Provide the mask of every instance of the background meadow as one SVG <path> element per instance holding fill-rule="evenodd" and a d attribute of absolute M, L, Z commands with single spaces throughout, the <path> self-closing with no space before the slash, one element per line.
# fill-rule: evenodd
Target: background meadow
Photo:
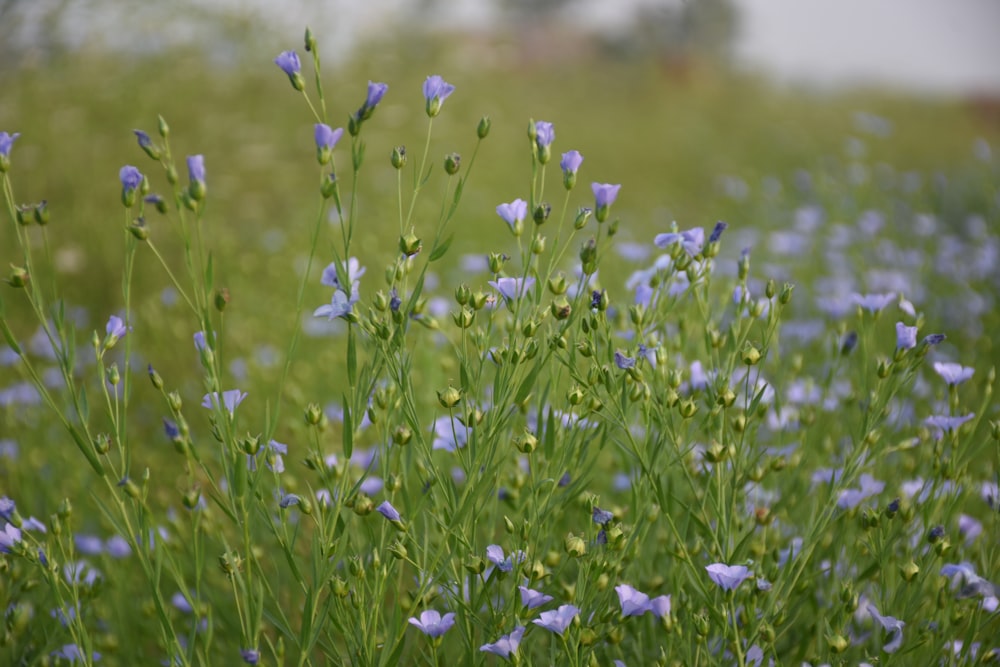
<path fill-rule="evenodd" d="M 167 48 L 124 57 L 91 41 L 20 53 L 0 69 L 0 131 L 19 133 L 4 174 L 11 218 L 0 229 L 4 262 L 24 267 L 26 247 L 51 341 L 23 288 L 3 285 L 3 317 L 11 344 L 0 348 L 0 491 L 6 503 L 0 602 L 7 608 L 0 661 L 11 664 L 975 664 L 997 658 L 997 471 L 1000 415 L 993 393 L 1000 288 L 997 103 L 983 93 L 927 96 L 884 89 L 787 88 L 733 68 L 731 58 L 693 28 L 683 50 L 675 37 L 636 33 L 631 41 L 582 34 L 541 21 L 502 33 L 437 32 L 373 38 L 346 53 L 332 45 L 322 70 L 323 106 L 317 119 L 272 61 L 279 51 L 296 49 L 307 91 L 319 110 L 312 68 L 299 33 L 256 32 L 221 23 L 221 47 Z M 343 215 L 318 191 L 330 166 L 316 166 L 314 122 L 347 129 L 368 82 L 389 84 L 358 141 L 346 131 L 334 151 Z M 175 284 L 150 249 L 129 233 L 139 208 L 122 209 L 122 165 L 137 165 L 171 212 L 161 215 L 148 203 L 143 227 L 179 283 Z M 429 129 L 422 84 L 437 73 L 455 87 L 433 122 L 426 184 L 417 175 Z M 133 128 L 147 131 L 159 148 L 158 116 L 168 123 L 176 186 L 137 145 Z M 330 275 L 341 289 L 357 277 L 355 322 L 312 316 L 331 299 Z M 586 219 L 572 232 L 579 207 L 595 207 L 591 182 L 622 185 L 607 220 Z M 185 210 L 186 155 L 205 156 L 207 197 Z M 553 158 L 543 170 L 529 120 L 554 123 Z M 206 391 L 240 390 L 248 394 L 238 408 L 199 408 Z M 530 201 L 519 238 L 496 212 L 517 197 Z M 568 194 L 559 167 L 561 153 L 577 149 L 585 157 Z M 45 200 L 46 223 L 20 225 L 13 207 Z M 412 230 L 423 251 L 404 262 L 398 244 Z M 431 627 L 423 612 L 454 613 L 454 627 Z M 356 257 L 365 274 L 323 268 Z M 406 145 L 407 165 L 400 172 L 389 161 L 395 147 Z M 115 314 L 128 322 L 118 341 L 105 328 Z M 553 598 L 535 609 L 518 586 Z M 534 204 L 551 203 L 550 219 L 536 226 Z M 458 174 L 444 174 L 443 157 L 462 155 Z M 89 437 L 76 444 L 57 414 Z M 535 278 L 512 293 L 500 279 Z M 701 227 L 704 236 L 656 237 Z M 112 363 L 126 384 L 108 385 Z M 314 26 L 321 54 L 328 49 L 324 31 Z M 477 138 L 481 118 L 491 121 L 488 136 Z M 99 478 L 82 449 L 106 470 Z"/>

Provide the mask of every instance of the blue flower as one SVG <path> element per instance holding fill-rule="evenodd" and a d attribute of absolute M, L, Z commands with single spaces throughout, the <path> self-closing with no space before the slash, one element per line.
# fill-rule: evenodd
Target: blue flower
<path fill-rule="evenodd" d="M 106 325 L 106 329 L 107 339 L 104 347 L 109 348 L 113 347 L 116 342 L 126 335 L 128 330 L 122 319 L 116 316 L 112 315 Z"/>
<path fill-rule="evenodd" d="M 316 317 L 326 317 L 331 321 L 337 318 L 342 318 L 346 319 L 352 313 L 352 302 L 344 292 L 337 290 L 332 296 L 330 304 L 326 304 L 319 307 L 312 313 Z"/>
<path fill-rule="evenodd" d="M 298 495 L 289 493 L 282 496 L 279 501 L 279 507 L 282 509 L 286 509 L 293 506 L 299 506 L 302 502 L 302 498 Z"/>
<path fill-rule="evenodd" d="M 604 184 L 593 182 L 592 189 L 595 199 L 595 216 L 598 222 L 604 222 L 607 218 L 611 206 L 615 201 L 621 186 L 620 184 Z"/>
<path fill-rule="evenodd" d="M 942 432 L 948 432 L 956 430 L 962 425 L 976 416 L 973 412 L 963 416 L 955 416 L 937 415 L 929 417 L 925 419 L 925 424 L 935 428 Z"/>
<path fill-rule="evenodd" d="M 745 566 L 740 565 L 736 566 L 732 566 L 722 563 L 715 563 L 705 568 L 713 582 L 725 590 L 733 590 L 738 587 L 741 583 L 751 576 L 749 569 Z"/>
<path fill-rule="evenodd" d="M 515 564 L 523 562 L 527 555 L 522 551 L 518 551 L 510 554 L 509 556 L 505 555 L 503 549 L 498 545 L 489 545 L 486 550 L 487 559 L 497 567 L 502 573 L 511 572 Z"/>
<path fill-rule="evenodd" d="M 9 523 L 6 523 L 2 532 L 0 530 L 0 552 L 5 553 L 10 553 L 14 545 L 21 541 L 22 534 L 20 529 Z"/>
<path fill-rule="evenodd" d="M 333 150 L 344 132 L 342 128 L 333 129 L 329 126 L 325 124 L 320 123 L 314 125 L 314 137 L 317 150 L 317 158 L 320 164 L 324 165 L 329 163 L 331 159 Z"/>
<path fill-rule="evenodd" d="M 426 112 L 428 116 L 432 118 L 438 115 L 442 104 L 447 97 L 455 90 L 454 86 L 448 83 L 439 75 L 432 75 L 427 78 L 423 85 L 423 92 L 426 102 Z"/>
<path fill-rule="evenodd" d="M 126 165 L 121 168 L 119 173 L 120 179 L 124 192 L 132 193 L 142 184 L 143 176 L 139 169 L 134 166 Z"/>
<path fill-rule="evenodd" d="M 851 301 L 863 309 L 867 310 L 871 313 L 876 313 L 882 310 L 896 299 L 896 293 L 874 294 L 869 294 L 863 295 L 855 293 L 851 295 Z"/>
<path fill-rule="evenodd" d="M 192 198 L 197 201 L 204 197 L 206 189 L 206 175 L 204 163 L 204 155 L 189 155 L 186 160 L 189 173 L 189 193 Z"/>
<path fill-rule="evenodd" d="M 679 242 L 689 255 L 694 256 L 701 252 L 704 245 L 704 230 L 699 227 L 677 233 L 671 233 L 659 234 L 653 239 L 656 246 L 664 249 L 669 248 L 674 242 Z"/>
<path fill-rule="evenodd" d="M 10 166 L 10 152 L 14 142 L 20 135 L 19 133 L 10 134 L 5 131 L 0 133 L 0 173 L 6 173 Z"/>
<path fill-rule="evenodd" d="M 493 287 L 509 302 L 520 297 L 533 286 L 535 279 L 531 277 L 523 278 L 504 277 L 488 283 Z"/>
<path fill-rule="evenodd" d="M 580 609 L 572 605 L 562 605 L 557 610 L 544 612 L 540 616 L 540 618 L 533 621 L 533 623 L 550 631 L 560 635 L 564 632 L 576 616 L 580 613 Z"/>
<path fill-rule="evenodd" d="M 592 518 L 594 523 L 598 525 L 606 525 L 614 519 L 614 514 L 609 511 L 601 509 L 595 505 L 592 511 Z"/>
<path fill-rule="evenodd" d="M 902 644 L 904 622 L 890 616 L 883 616 L 872 602 L 868 600 L 866 610 L 868 613 L 885 631 L 890 633 L 891 639 L 882 647 L 885 652 L 892 653 L 899 649 Z"/>
<path fill-rule="evenodd" d="M 493 653 L 507 660 L 511 655 L 517 652 L 525 630 L 525 626 L 518 626 L 508 635 L 504 635 L 494 643 L 489 643 L 480 647 L 480 651 Z"/>
<path fill-rule="evenodd" d="M 901 322 L 896 322 L 897 342 L 896 350 L 908 350 L 916 347 L 917 341 L 917 337 L 918 327 L 910 327 Z"/>
<path fill-rule="evenodd" d="M 78 661 L 84 662 L 84 655 L 77 644 L 67 644 L 62 646 L 59 650 L 55 651 L 50 654 L 53 657 L 57 657 L 69 661 L 70 665 Z M 93 652 L 92 657 L 94 661 L 100 660 L 101 654 L 97 652 Z"/>
<path fill-rule="evenodd" d="M 617 367 L 623 370 L 634 368 L 636 361 L 634 357 L 627 357 L 620 351 L 616 351 L 614 355 L 614 360 Z"/>
<path fill-rule="evenodd" d="M 236 389 L 223 392 L 222 397 L 223 405 L 230 416 L 234 415 L 236 408 L 241 404 L 248 394 Z M 219 396 L 218 392 L 212 392 L 204 395 L 201 406 L 210 409 L 218 407 Z"/>
<path fill-rule="evenodd" d="M 518 233 L 527 214 L 527 202 L 519 198 L 511 202 L 501 204 L 496 207 L 496 212 L 510 227 L 513 232 Z"/>
<path fill-rule="evenodd" d="M 555 599 L 551 595 L 547 595 L 541 592 L 523 586 L 519 586 L 521 601 L 522 605 L 529 609 L 533 609 L 541 606 Z"/>
<path fill-rule="evenodd" d="M 20 135 L 20 133 L 9 134 L 9 133 L 5 131 L 0 133 L 0 156 L 8 158 L 14 142 Z"/>
<path fill-rule="evenodd" d="M 447 613 L 442 617 L 440 613 L 434 610 L 426 610 L 420 614 L 419 619 L 412 617 L 408 619 L 408 622 L 416 627 L 429 637 L 434 638 L 440 637 L 450 629 L 454 624 L 455 613 L 451 612 Z"/>
<path fill-rule="evenodd" d="M 133 131 L 137 139 L 137 142 L 141 149 L 152 155 L 156 153 L 156 149 L 153 141 L 149 135 L 145 131 L 137 129 Z"/>
<path fill-rule="evenodd" d="M 845 509 L 851 509 L 856 507 L 862 502 L 868 498 L 882 492 L 885 487 L 885 482 L 877 479 L 867 473 L 861 475 L 859 480 L 860 488 L 849 488 L 842 490 L 838 499 L 838 507 Z"/>
<path fill-rule="evenodd" d="M 342 263 L 341 267 L 343 274 L 350 285 L 350 291 L 352 295 L 356 295 L 359 289 L 360 279 L 366 272 L 366 268 L 360 265 L 359 259 L 351 256 L 347 261 Z M 321 274 L 321 284 L 346 292 L 347 290 L 338 275 L 336 262 L 328 265 Z"/>
<path fill-rule="evenodd" d="M 287 76 L 292 77 L 301 71 L 301 64 L 298 54 L 293 50 L 281 52 L 273 61 Z"/>
<path fill-rule="evenodd" d="M 971 378 L 975 370 L 970 367 L 965 367 L 956 363 L 947 363 L 935 362 L 933 365 L 934 370 L 942 377 L 949 386 L 955 386 Z"/>
<path fill-rule="evenodd" d="M 245 663 L 251 665 L 257 665 L 260 660 L 260 652 L 256 649 L 241 649 L 240 652 L 242 658 Z"/>
<path fill-rule="evenodd" d="M 384 501 L 375 509 L 389 521 L 395 523 L 401 522 L 401 516 L 397 510 L 392 505 L 389 501 Z"/>
<path fill-rule="evenodd" d="M 562 154 L 560 166 L 564 173 L 565 174 L 576 174 L 576 173 L 582 164 L 584 157 L 576 150 L 572 150 Z"/>
<path fill-rule="evenodd" d="M 722 221 L 718 221 L 708 239 L 708 243 L 714 243 L 719 241 L 724 231 L 728 228 L 728 224 Z"/>
<path fill-rule="evenodd" d="M 537 121 L 535 124 L 536 136 L 536 142 L 539 148 L 542 149 L 549 147 L 555 139 L 554 125 L 550 122 L 542 121 Z"/>

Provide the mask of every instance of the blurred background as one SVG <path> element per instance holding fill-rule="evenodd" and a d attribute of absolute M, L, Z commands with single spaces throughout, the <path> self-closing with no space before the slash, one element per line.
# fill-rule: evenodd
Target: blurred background
<path fill-rule="evenodd" d="M 458 87 L 435 126 L 434 159 L 453 151 L 470 155 L 479 118 L 489 114 L 494 126 L 465 193 L 454 255 L 510 249 L 511 240 L 494 206 L 525 195 L 530 172 L 525 130 L 530 117 L 556 124 L 555 154 L 577 148 L 586 158 L 571 207 L 590 204 L 589 181 L 623 183 L 618 205 L 622 243 L 646 244 L 675 220 L 684 228 L 730 222 L 722 264 L 750 245 L 768 276 L 802 283 L 802 308 L 817 309 L 818 296 L 806 285 L 826 244 L 808 240 L 837 224 L 853 225 L 873 210 L 888 222 L 864 228 L 875 234 L 907 236 L 921 219 L 929 249 L 943 229 L 974 247 L 997 224 L 997 150 L 1000 128 L 1000 6 L 995 0 L 767 0 L 384 0 L 311 2 L 240 0 L 138 3 L 115 0 L 0 0 L 0 130 L 22 133 L 13 151 L 15 193 L 24 202 L 48 200 L 55 284 L 78 309 L 83 330 L 98 327 L 121 306 L 122 228 L 117 173 L 122 164 L 137 164 L 163 192 L 163 176 L 134 143 L 133 127 L 155 134 L 157 113 L 170 122 L 174 155 L 205 154 L 210 194 L 205 231 L 216 256 L 218 282 L 233 294 L 230 328 L 246 374 L 267 371 L 252 350 L 283 345 L 294 322 L 268 327 L 261 318 L 290 311 L 317 203 L 311 114 L 272 60 L 283 49 L 302 50 L 303 28 L 310 25 L 319 40 L 330 125 L 341 126 L 364 99 L 367 80 L 388 82 L 390 93 L 367 129 L 368 158 L 359 188 L 362 220 L 374 233 L 361 235 L 353 251 L 370 269 L 362 293 L 374 292 L 395 245 L 395 176 L 387 160 L 393 145 L 421 146 L 426 124 L 420 87 L 427 74 L 440 74 Z M 194 322 L 170 316 L 174 301 L 161 270 L 150 262 L 139 267 L 137 323 L 146 333 L 141 349 L 161 364 L 181 339 L 185 358 Z M 939 270 L 932 257 L 895 283 L 883 274 L 845 272 L 836 290 L 921 292 L 919 281 Z M 960 322 L 983 351 L 993 352 L 979 315 L 991 312 L 995 288 L 977 296 L 977 318 L 941 311 L 932 323 L 939 330 Z M 152 214 L 146 222 L 174 261 L 180 248 L 168 220 Z M 439 279 L 445 296 L 461 280 L 485 284 L 455 260 Z M 602 280 L 617 291 L 631 269 L 624 258 L 611 258 Z M 1 261 L 17 261 L 12 229 L 0 231 Z M 329 297 L 317 281 L 310 283 L 306 304 L 319 305 Z M 437 203 L 428 201 L 427 218 L 418 222 L 418 233 L 428 234 Z M 778 244 L 787 231 L 803 236 L 805 245 Z M 305 354 L 322 353 L 320 339 Z"/>

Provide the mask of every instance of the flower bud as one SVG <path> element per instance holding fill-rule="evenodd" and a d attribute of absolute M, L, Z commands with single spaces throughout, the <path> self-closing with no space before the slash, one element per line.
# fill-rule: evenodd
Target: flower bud
<path fill-rule="evenodd" d="M 331 198 L 337 192 L 337 179 L 335 173 L 330 173 L 324 179 L 321 185 L 321 196 L 325 199 Z"/>
<path fill-rule="evenodd" d="M 366 494 L 359 494 L 353 501 L 351 509 L 359 516 L 365 516 L 371 513 L 374 509 L 374 503 Z"/>
<path fill-rule="evenodd" d="M 413 433 L 411 429 L 406 425 L 400 425 L 393 431 L 392 438 L 394 444 L 401 446 L 405 446 L 411 441 Z"/>
<path fill-rule="evenodd" d="M 41 226 L 47 225 L 50 220 L 50 214 L 47 205 L 47 201 L 44 200 L 34 207 L 34 219 L 37 224 Z"/>
<path fill-rule="evenodd" d="M 112 363 L 112 364 L 108 370 L 107 378 L 109 383 L 113 386 L 117 386 L 120 381 L 120 373 L 116 363 Z"/>
<path fill-rule="evenodd" d="M 741 358 L 744 364 L 750 366 L 756 365 L 761 360 L 761 353 L 754 345 L 748 345 L 742 352 Z"/>
<path fill-rule="evenodd" d="M 407 234 L 399 237 L 399 251 L 408 257 L 412 257 L 420 252 L 422 248 L 422 242 L 412 231 Z"/>
<path fill-rule="evenodd" d="M 786 305 L 790 302 L 795 285 L 787 282 L 783 284 L 783 285 L 778 297 L 780 305 Z"/>
<path fill-rule="evenodd" d="M 564 297 L 560 296 L 552 302 L 550 309 L 553 316 L 558 320 L 564 320 L 569 318 L 572 310 L 568 300 Z"/>
<path fill-rule="evenodd" d="M 398 170 L 403 168 L 405 165 L 407 160 L 406 149 L 404 145 L 400 145 L 393 148 L 391 155 L 390 161 L 393 167 Z"/>
<path fill-rule="evenodd" d="M 488 135 L 490 131 L 491 127 L 491 119 L 487 116 L 483 116 L 480 120 L 477 126 L 477 135 L 479 139 L 485 139 Z"/>
<path fill-rule="evenodd" d="M 453 407 L 459 403 L 461 399 L 461 391 L 450 385 L 446 390 L 437 392 L 439 402 L 444 408 L 449 409 Z"/>
<path fill-rule="evenodd" d="M 544 253 L 546 245 L 546 238 L 542 236 L 535 236 L 532 240 L 531 246 L 531 250 L 532 254 L 539 255 Z"/>
<path fill-rule="evenodd" d="M 551 212 L 551 206 L 544 201 L 536 206 L 532 214 L 533 219 L 536 225 L 541 225 L 546 222 Z"/>
<path fill-rule="evenodd" d="M 457 152 L 446 155 L 444 163 L 445 172 L 449 175 L 455 175 L 459 170 L 461 157 Z"/>
<path fill-rule="evenodd" d="M 920 570 L 919 566 L 912 560 L 911 560 L 900 567 L 900 572 L 905 581 L 910 582 L 919 574 Z"/>
<path fill-rule="evenodd" d="M 509 258 L 506 254 L 500 253 L 493 253 L 491 252 L 488 257 L 488 264 L 491 273 L 498 274 L 502 271 L 505 264 Z"/>
<path fill-rule="evenodd" d="M 583 229 L 592 213 L 590 208 L 583 207 L 578 210 L 576 217 L 574 220 L 574 229 L 578 231 Z"/>
<path fill-rule="evenodd" d="M 564 541 L 565 552 L 571 557 L 578 558 L 586 554 L 586 543 L 582 538 L 571 533 L 569 533 Z"/>
<path fill-rule="evenodd" d="M 568 283 L 563 273 L 559 273 L 548 280 L 548 289 L 553 295 L 560 296 L 565 294 L 568 289 Z"/>
<path fill-rule="evenodd" d="M 29 275 L 26 269 L 11 264 L 11 272 L 6 282 L 13 287 L 18 288 L 23 288 L 27 283 L 29 279 Z"/>
<path fill-rule="evenodd" d="M 389 551 L 396 559 L 400 560 L 404 560 L 407 558 L 408 554 L 406 547 L 398 541 L 394 541 L 389 547 Z"/>
<path fill-rule="evenodd" d="M 841 635 L 837 634 L 838 635 L 827 635 L 826 640 L 829 647 L 833 653 L 838 654 L 842 653 L 850 647 L 850 643 L 848 639 Z"/>
<path fill-rule="evenodd" d="M 514 440 L 515 447 L 521 452 L 525 454 L 530 454 L 536 449 L 538 442 L 534 434 L 526 429 L 523 434 Z"/>

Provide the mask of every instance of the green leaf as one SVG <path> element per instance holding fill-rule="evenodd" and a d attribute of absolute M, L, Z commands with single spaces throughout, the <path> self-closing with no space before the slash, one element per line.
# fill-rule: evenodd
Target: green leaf
<path fill-rule="evenodd" d="M 523 380 L 515 396 L 514 401 L 515 404 L 520 404 L 529 396 L 535 384 L 541 368 L 541 363 L 536 363 L 530 373 Z"/>
<path fill-rule="evenodd" d="M 19 356 L 24 356 L 21 348 L 16 341 L 5 319 L 0 316 L 0 328 L 9 347 Z"/>
<path fill-rule="evenodd" d="M 457 205 L 461 198 L 462 194 L 464 190 L 465 178 L 459 180 L 454 193 L 453 202 Z"/>
<path fill-rule="evenodd" d="M 445 240 L 435 247 L 430 256 L 429 261 L 433 262 L 438 260 L 444 256 L 448 250 L 454 238 L 454 234 L 450 234 Z"/>
<path fill-rule="evenodd" d="M 79 399 L 80 409 L 79 407 L 81 421 L 85 422 L 89 422 L 89 405 L 86 390 L 84 386 L 81 386 Z"/>
<path fill-rule="evenodd" d="M 207 290 L 211 289 L 214 283 L 214 262 L 212 253 L 209 251 L 205 273 L 205 285 Z"/>
<path fill-rule="evenodd" d="M 345 457 L 350 458 L 353 451 L 353 421 L 351 411 L 351 407 L 346 394 L 342 394 L 343 416 L 343 447 Z"/>

